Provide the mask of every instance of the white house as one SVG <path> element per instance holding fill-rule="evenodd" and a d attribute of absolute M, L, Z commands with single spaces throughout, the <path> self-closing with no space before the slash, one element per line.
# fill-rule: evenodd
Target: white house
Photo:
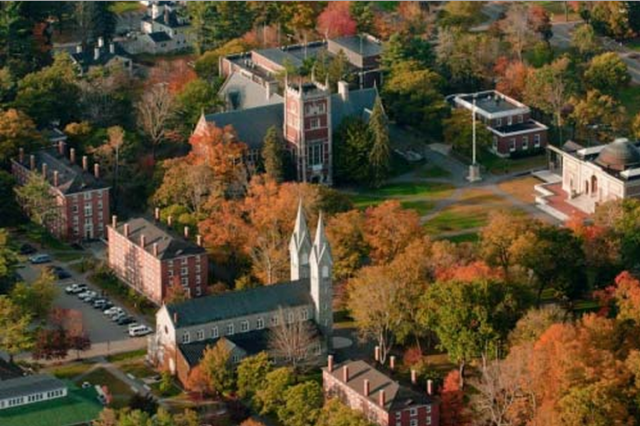
<path fill-rule="evenodd" d="M 58 379 L 50 375 L 32 375 L 0 381 L 0 410 L 26 405 L 48 400 L 66 397 L 68 389 L 65 383 Z"/>

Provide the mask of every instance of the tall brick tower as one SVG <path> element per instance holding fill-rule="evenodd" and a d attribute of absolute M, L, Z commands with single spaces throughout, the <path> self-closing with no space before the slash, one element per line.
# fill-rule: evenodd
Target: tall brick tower
<path fill-rule="evenodd" d="M 330 90 L 328 86 L 314 81 L 294 85 L 287 82 L 285 89 L 285 97 L 283 133 L 291 151 L 296 165 L 298 180 L 304 182 L 314 182 L 332 185 L 332 147 Z"/>

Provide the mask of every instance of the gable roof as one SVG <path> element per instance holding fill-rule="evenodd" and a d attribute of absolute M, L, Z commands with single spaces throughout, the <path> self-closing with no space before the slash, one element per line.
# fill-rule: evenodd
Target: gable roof
<path fill-rule="evenodd" d="M 0 382 L 20 377 L 24 374 L 22 370 L 17 364 L 11 363 L 5 360 L 0 356 Z"/>
<path fill-rule="evenodd" d="M 183 256 L 201 254 L 205 252 L 204 248 L 199 246 L 193 242 L 174 234 L 157 223 L 142 217 L 137 217 L 124 222 L 118 223 L 115 229 L 118 233 L 124 235 L 124 225 L 128 224 L 129 227 L 128 240 L 136 245 L 140 244 L 141 235 L 145 235 L 145 251 L 153 254 L 153 247 L 154 243 L 158 244 L 158 258 L 162 260 Z"/>
<path fill-rule="evenodd" d="M 219 129 L 230 124 L 237 133 L 239 140 L 245 143 L 252 149 L 257 149 L 262 146 L 264 137 L 270 127 L 275 126 L 280 136 L 282 136 L 282 128 L 284 120 L 284 104 L 282 101 L 274 104 L 252 108 L 205 115 L 207 122 L 215 124 Z M 347 100 L 343 100 L 340 94 L 332 94 L 331 99 L 331 112 L 332 130 L 333 132 L 347 116 L 359 116 L 367 121 L 378 93 L 376 88 L 369 88 L 349 92 Z"/>
<path fill-rule="evenodd" d="M 250 78 L 238 72 L 233 72 L 227 79 L 219 91 L 219 95 L 227 102 L 237 104 L 233 106 L 233 110 L 242 110 L 274 104 L 282 104 L 284 100 L 278 93 L 271 93 L 267 99 L 267 90 L 263 85 L 256 82 Z"/>
<path fill-rule="evenodd" d="M 363 398 L 367 398 L 372 403 L 377 405 L 379 402 L 379 394 L 382 389 L 385 393 L 385 410 L 392 411 L 418 405 L 430 404 L 434 400 L 424 392 L 419 392 L 401 384 L 390 377 L 386 374 L 364 361 L 360 360 L 353 361 L 347 360 L 345 362 L 335 365 L 333 371 L 329 372 L 325 366 L 323 370 L 332 376 L 343 385 L 348 387 Z M 346 366 L 349 372 L 349 380 L 345 384 L 343 380 L 343 368 Z M 364 396 L 364 380 L 368 380 L 370 390 L 368 396 Z"/>
<path fill-rule="evenodd" d="M 310 292 L 310 284 L 308 279 L 280 283 L 239 291 L 233 291 L 221 294 L 191 299 L 175 304 L 165 305 L 175 328 L 185 327 L 241 317 L 253 314 L 265 313 L 288 307 L 303 306 L 313 304 Z"/>
<path fill-rule="evenodd" d="M 58 172 L 58 189 L 64 194 L 72 194 L 92 190 L 109 188 L 109 185 L 100 179 L 97 179 L 93 174 L 83 170 L 81 166 L 73 163 L 56 149 L 47 149 L 34 152 L 35 169 L 38 173 L 42 173 L 42 164 L 47 164 L 47 172 L 46 179 L 52 186 L 54 179 L 54 171 Z M 30 155 L 25 154 L 22 164 L 17 158 L 13 160 L 27 169 L 30 169 Z"/>
<path fill-rule="evenodd" d="M 254 330 L 244 333 L 240 333 L 213 339 L 208 339 L 185 344 L 178 345 L 180 351 L 191 368 L 195 366 L 201 361 L 205 348 L 215 346 L 220 339 L 228 342 L 228 348 L 237 347 L 243 351 L 249 356 L 257 354 L 268 349 L 269 333 L 269 329 L 263 329 L 259 330 Z"/>
<path fill-rule="evenodd" d="M 29 395 L 35 393 L 43 392 L 60 389 L 66 387 L 65 383 L 58 379 L 50 375 L 30 375 L 32 376 L 27 376 L 15 378 L 3 381 L 0 381 L 0 400 L 11 397 L 17 397 Z"/>
<path fill-rule="evenodd" d="M 106 43 L 102 48 L 97 45 L 84 49 L 80 52 L 76 52 L 70 53 L 70 55 L 74 61 L 78 64 L 85 70 L 92 66 L 106 65 L 115 60 L 116 61 L 130 60 L 130 57 L 127 51 L 117 42 L 113 42 L 109 43 Z M 99 51 L 99 55 L 97 59 L 95 57 L 95 51 L 96 47 Z M 109 44 L 113 44 L 113 53 L 111 53 L 111 48 Z"/>

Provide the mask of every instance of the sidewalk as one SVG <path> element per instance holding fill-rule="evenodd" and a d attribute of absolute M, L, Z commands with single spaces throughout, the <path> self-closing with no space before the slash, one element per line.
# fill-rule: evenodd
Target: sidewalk
<path fill-rule="evenodd" d="M 139 337 L 125 340 L 92 344 L 91 349 L 80 353 L 80 358 L 85 359 L 101 357 L 143 349 L 146 349 L 147 345 L 147 337 Z M 37 362 L 41 364 L 47 365 L 71 362 L 76 361 L 76 351 L 70 351 L 67 357 L 62 359 L 46 360 L 36 360 L 32 359 L 30 354 L 21 354 L 15 357 L 16 360 L 24 360 L 30 362 Z"/>

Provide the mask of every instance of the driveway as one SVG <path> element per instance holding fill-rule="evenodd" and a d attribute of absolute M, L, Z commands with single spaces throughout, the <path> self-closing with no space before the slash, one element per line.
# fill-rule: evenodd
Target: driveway
<path fill-rule="evenodd" d="M 130 340 L 126 332 L 128 327 L 117 325 L 102 313 L 102 310 L 93 308 L 90 304 L 85 303 L 78 299 L 76 295 L 69 295 L 64 292 L 64 288 L 71 283 L 84 283 L 88 285 L 89 289 L 101 293 L 100 289 L 87 282 L 86 274 L 81 274 L 75 271 L 70 267 L 68 262 L 58 261 L 54 259 L 52 263 L 41 265 L 32 265 L 28 263 L 22 266 L 18 271 L 23 280 L 27 283 L 32 283 L 40 274 L 42 269 L 50 265 L 60 266 L 64 268 L 72 274 L 72 278 L 63 280 L 58 280 L 56 283 L 60 291 L 58 296 L 54 302 L 54 307 L 77 310 L 82 313 L 83 325 L 93 344 L 104 343 L 108 346 L 113 343 Z M 135 318 L 138 323 L 147 324 L 140 316 L 127 312 Z"/>

